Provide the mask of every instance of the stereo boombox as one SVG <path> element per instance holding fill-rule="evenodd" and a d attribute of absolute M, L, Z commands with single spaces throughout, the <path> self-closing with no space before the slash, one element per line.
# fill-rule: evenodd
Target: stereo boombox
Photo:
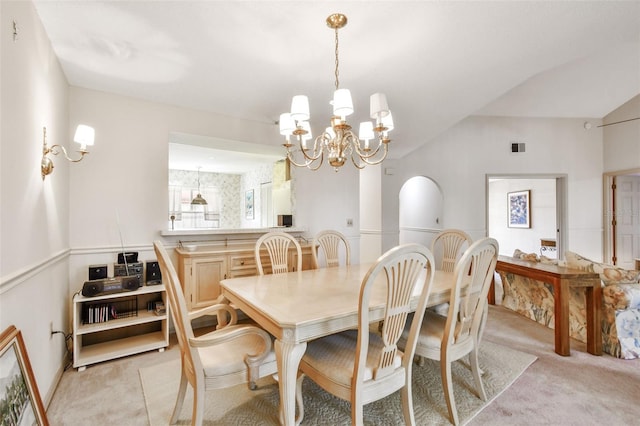
<path fill-rule="evenodd" d="M 134 262 L 136 263 L 120 264 L 113 264 L 113 273 L 114 277 L 130 276 L 134 275 L 138 277 L 140 283 L 143 283 L 143 262 Z"/>
<path fill-rule="evenodd" d="M 140 279 L 134 275 L 132 276 L 123 276 L 103 279 L 91 280 L 84 282 L 81 294 L 86 297 L 92 297 L 110 294 L 136 290 L 140 287 Z"/>
<path fill-rule="evenodd" d="M 146 275 L 143 262 L 121 263 L 113 264 L 113 278 L 107 278 L 107 264 L 89 265 L 89 280 L 84 283 L 81 294 L 86 297 L 92 297 L 121 292 L 136 290 L 144 284 L 148 286 L 162 284 L 162 279 L 160 267 L 158 261 L 148 261 L 146 264 Z M 137 254 L 126 253 L 127 256 L 122 259 L 133 260 L 137 259 Z"/>

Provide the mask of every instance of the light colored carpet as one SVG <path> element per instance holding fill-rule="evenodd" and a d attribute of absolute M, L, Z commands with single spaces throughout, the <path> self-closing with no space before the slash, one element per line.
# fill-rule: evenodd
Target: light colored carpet
<path fill-rule="evenodd" d="M 461 424 L 465 424 L 506 389 L 536 360 L 535 356 L 485 341 L 481 344 L 480 363 L 484 372 L 483 381 L 488 399 L 485 403 L 475 396 L 472 390 L 472 377 L 466 360 L 455 363 L 453 368 L 454 393 Z M 259 390 L 251 391 L 244 385 L 225 390 L 207 392 L 205 400 L 205 425 L 232 424 L 277 425 L 279 398 L 277 384 L 269 377 L 259 382 Z M 150 426 L 164 426 L 168 424 L 175 403 L 180 373 L 179 359 L 160 364 L 142 368 L 139 371 Z M 417 424 L 449 425 L 440 377 L 440 368 L 437 362 L 427 360 L 422 367 L 414 365 L 413 380 L 413 398 Z M 304 425 L 350 425 L 350 404 L 323 391 L 309 379 L 305 379 L 303 386 L 305 409 Z M 390 425 L 403 423 L 400 396 L 398 392 L 382 400 L 365 406 L 364 415 L 365 424 L 385 424 Z M 190 424 L 192 397 L 191 389 L 188 387 L 187 395 L 178 424 Z"/>

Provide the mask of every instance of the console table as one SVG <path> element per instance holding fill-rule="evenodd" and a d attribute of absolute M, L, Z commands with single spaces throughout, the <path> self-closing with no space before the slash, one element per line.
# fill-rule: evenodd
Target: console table
<path fill-rule="evenodd" d="M 553 288 L 554 304 L 555 352 L 564 356 L 570 356 L 569 315 L 569 287 L 585 288 L 587 315 L 587 351 L 594 355 L 602 355 L 601 315 L 602 297 L 601 281 L 599 274 L 555 265 L 522 260 L 506 256 L 499 256 L 496 267 L 496 272 L 510 273 L 551 284 Z M 490 293 L 489 303 L 495 304 L 495 288 L 491 288 Z"/>

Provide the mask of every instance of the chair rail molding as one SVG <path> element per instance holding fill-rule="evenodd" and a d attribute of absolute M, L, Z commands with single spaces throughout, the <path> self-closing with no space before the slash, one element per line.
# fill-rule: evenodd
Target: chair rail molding
<path fill-rule="evenodd" d="M 41 273 L 50 267 L 69 258 L 71 250 L 69 249 L 65 249 L 56 253 L 47 259 L 43 260 L 42 262 L 38 262 L 7 275 L 0 278 L 0 296 L 27 280 Z"/>

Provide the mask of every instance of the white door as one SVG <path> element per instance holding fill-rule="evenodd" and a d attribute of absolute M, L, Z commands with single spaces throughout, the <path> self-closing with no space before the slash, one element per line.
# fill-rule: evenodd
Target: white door
<path fill-rule="evenodd" d="M 640 258 L 640 176 L 623 175 L 615 177 L 615 183 L 616 187 L 615 194 L 616 240 L 615 249 L 616 265 L 626 269 L 634 269 L 634 259 Z"/>

